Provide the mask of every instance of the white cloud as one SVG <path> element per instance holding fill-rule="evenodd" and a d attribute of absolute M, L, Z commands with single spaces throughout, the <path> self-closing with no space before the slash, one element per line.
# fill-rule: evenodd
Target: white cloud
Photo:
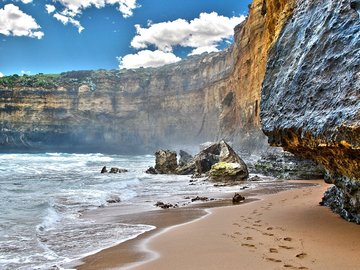
<path fill-rule="evenodd" d="M 33 0 L 21 0 L 22 3 L 27 4 L 31 3 Z"/>
<path fill-rule="evenodd" d="M 0 34 L 3 34 L 7 36 L 26 36 L 41 39 L 44 35 L 44 33 L 38 30 L 41 28 L 36 22 L 34 18 L 20 10 L 19 7 L 12 4 L 6 4 L 3 9 L 0 9 Z"/>
<path fill-rule="evenodd" d="M 55 18 L 59 21 L 63 23 L 65 25 L 69 24 L 69 23 L 78 28 L 78 32 L 81 33 L 84 29 L 84 28 L 80 23 L 78 20 L 76 20 L 70 16 L 63 15 L 59 13 L 56 13 L 52 16 Z"/>
<path fill-rule="evenodd" d="M 159 49 L 166 52 L 171 52 L 174 46 L 181 46 L 194 48 L 192 54 L 205 52 L 206 51 L 216 51 L 218 43 L 231 39 L 233 35 L 233 30 L 235 26 L 242 22 L 246 16 L 232 17 L 231 18 L 219 15 L 215 12 L 211 13 L 201 13 L 199 17 L 194 19 L 189 22 L 183 19 L 178 19 L 174 21 L 164 22 L 150 25 L 148 28 L 143 28 L 139 25 L 135 25 L 137 34 L 133 39 L 131 43 L 131 47 L 138 49 L 144 49 L 151 45 L 155 45 Z"/>
<path fill-rule="evenodd" d="M 56 7 L 54 5 L 46 4 L 45 7 L 48 14 L 49 14 L 53 13 L 56 9 Z"/>
<path fill-rule="evenodd" d="M 4 77 L 4 74 L 0 72 L 0 77 Z"/>
<path fill-rule="evenodd" d="M 141 6 L 137 5 L 137 0 L 52 0 L 61 4 L 65 8 L 52 16 L 65 25 L 67 24 L 71 24 L 78 28 L 78 32 L 80 33 L 85 29 L 81 25 L 79 19 L 81 15 L 83 10 L 91 7 L 95 7 L 99 9 L 104 7 L 107 5 L 117 5 L 117 8 L 125 19 L 133 15 L 133 10 Z M 55 6 L 51 5 L 45 5 L 46 9 L 49 14 L 53 13 L 55 10 Z M 30 1 L 26 0 L 24 1 Z"/>
<path fill-rule="evenodd" d="M 215 46 L 206 46 L 202 47 L 199 47 L 194 49 L 189 55 L 194 55 L 201 54 L 206 52 L 209 53 L 213 52 L 217 52 L 220 50 Z"/>
<path fill-rule="evenodd" d="M 142 50 L 135 54 L 129 54 L 123 57 L 118 57 L 119 63 L 119 68 L 135 69 L 141 67 L 156 67 L 180 61 L 181 59 L 172 53 L 168 52 L 164 52 L 159 50 L 154 51 L 146 50 Z"/>

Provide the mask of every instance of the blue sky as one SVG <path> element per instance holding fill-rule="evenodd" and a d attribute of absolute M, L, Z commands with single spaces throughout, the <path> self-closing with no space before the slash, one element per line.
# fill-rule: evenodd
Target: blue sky
<path fill-rule="evenodd" d="M 248 11 L 248 5 L 253 1 L 249 0 L 89 0 L 85 1 L 77 0 L 56 0 L 50 1 L 26 0 L 0 1 L 0 74 L 8 75 L 15 74 L 57 73 L 72 70 L 104 69 L 131 68 L 142 66 L 155 66 L 178 61 L 188 55 L 214 51 L 224 48 L 232 41 L 229 31 L 235 25 L 243 20 Z"/>

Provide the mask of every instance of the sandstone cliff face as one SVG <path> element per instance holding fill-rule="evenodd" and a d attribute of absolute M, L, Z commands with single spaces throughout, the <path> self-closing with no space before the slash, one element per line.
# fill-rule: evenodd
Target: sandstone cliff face
<path fill-rule="evenodd" d="M 218 120 L 223 100 L 220 81 L 230 73 L 233 62 L 228 50 L 220 53 L 194 57 L 180 63 L 153 69 L 147 69 L 112 71 L 81 71 L 64 73 L 49 80 L 39 86 L 28 78 L 18 78 L 10 85 L 0 87 L 0 102 L 1 132 L 0 141 L 3 150 L 7 148 L 48 150 L 53 149 L 59 151 L 82 151 L 139 152 L 149 152 L 160 146 L 201 143 L 205 140 L 214 140 L 218 134 Z"/>
<path fill-rule="evenodd" d="M 360 174 L 360 30 L 359 7 L 351 1 L 323 0 L 325 1 L 299 0 L 293 16 L 286 25 L 274 46 L 269 53 L 267 68 L 262 90 L 261 118 L 264 132 L 269 138 L 270 144 L 283 147 L 284 149 L 307 158 L 311 158 L 322 164 L 330 173 L 328 180 L 337 186 L 337 190 L 338 204 L 337 211 L 350 220 L 360 221 L 360 190 L 359 186 Z"/>
<path fill-rule="evenodd" d="M 268 50 L 276 40 L 283 26 L 291 15 L 294 7 L 295 0 L 254 0 L 250 8 L 247 20 L 235 28 L 235 41 L 233 49 L 233 58 L 235 62 L 234 69 L 230 77 L 226 81 L 226 87 L 223 89 L 230 95 L 232 92 L 235 101 L 233 106 L 229 106 L 222 111 L 220 117 L 220 126 L 223 137 L 235 141 L 238 145 L 243 143 L 237 139 L 247 140 L 249 145 L 253 142 L 252 148 L 256 148 L 261 142 L 266 140 L 265 136 L 258 130 L 261 130 L 259 112 L 260 114 L 260 104 L 261 86 L 265 73 Z"/>
<path fill-rule="evenodd" d="M 193 57 L 175 64 L 162 67 L 122 71 L 89 71 L 64 73 L 44 83 L 24 83 L 24 80 L 17 80 L 10 85 L 0 85 L 0 139 L 1 149 L 37 150 L 75 151 L 152 152 L 159 147 L 173 147 L 192 144 L 196 145 L 207 140 L 212 141 L 224 138 L 231 141 L 240 148 L 252 150 L 266 145 L 266 138 L 261 131 L 259 119 L 260 87 L 264 76 L 268 49 L 276 39 L 284 23 L 291 14 L 294 1 L 276 0 L 254 0 L 247 20 L 235 29 L 235 44 L 223 52 Z"/>

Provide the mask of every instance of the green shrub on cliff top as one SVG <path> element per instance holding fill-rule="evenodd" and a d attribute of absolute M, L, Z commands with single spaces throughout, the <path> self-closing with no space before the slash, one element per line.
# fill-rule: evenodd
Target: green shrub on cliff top
<path fill-rule="evenodd" d="M 61 76 L 57 74 L 44 74 L 40 73 L 35 75 L 30 76 L 28 75 L 20 76 L 16 74 L 9 76 L 5 76 L 0 78 L 0 85 L 8 88 L 19 87 L 32 87 L 47 88 L 51 88 L 56 87 L 58 83 L 57 83 L 59 79 Z"/>

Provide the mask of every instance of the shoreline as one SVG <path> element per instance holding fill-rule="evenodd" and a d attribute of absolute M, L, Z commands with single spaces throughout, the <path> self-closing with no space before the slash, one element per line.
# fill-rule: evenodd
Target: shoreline
<path fill-rule="evenodd" d="M 277 185 L 265 186 L 249 190 L 241 191 L 241 194 L 247 198 L 245 203 L 233 206 L 229 193 L 228 198 L 223 200 L 192 204 L 188 206 L 175 209 L 165 210 L 158 210 L 130 215 L 121 216 L 121 223 L 127 222 L 135 224 L 148 224 L 156 227 L 156 229 L 144 233 L 135 238 L 102 250 L 94 254 L 64 265 L 68 268 L 85 269 L 133 269 L 134 266 L 139 266 L 157 256 L 153 250 L 148 248 L 146 244 L 157 238 L 158 236 L 173 230 L 174 228 L 186 226 L 190 224 L 196 223 L 212 214 L 214 209 L 221 209 L 243 207 L 254 202 L 261 201 L 270 194 L 280 194 L 284 190 L 303 189 L 301 188 L 317 185 L 320 181 L 314 182 L 297 180 L 293 181 L 279 182 Z M 120 219 L 116 212 L 116 206 L 112 209 L 107 209 L 111 214 L 112 219 Z M 93 215 L 99 214 L 94 211 Z"/>

